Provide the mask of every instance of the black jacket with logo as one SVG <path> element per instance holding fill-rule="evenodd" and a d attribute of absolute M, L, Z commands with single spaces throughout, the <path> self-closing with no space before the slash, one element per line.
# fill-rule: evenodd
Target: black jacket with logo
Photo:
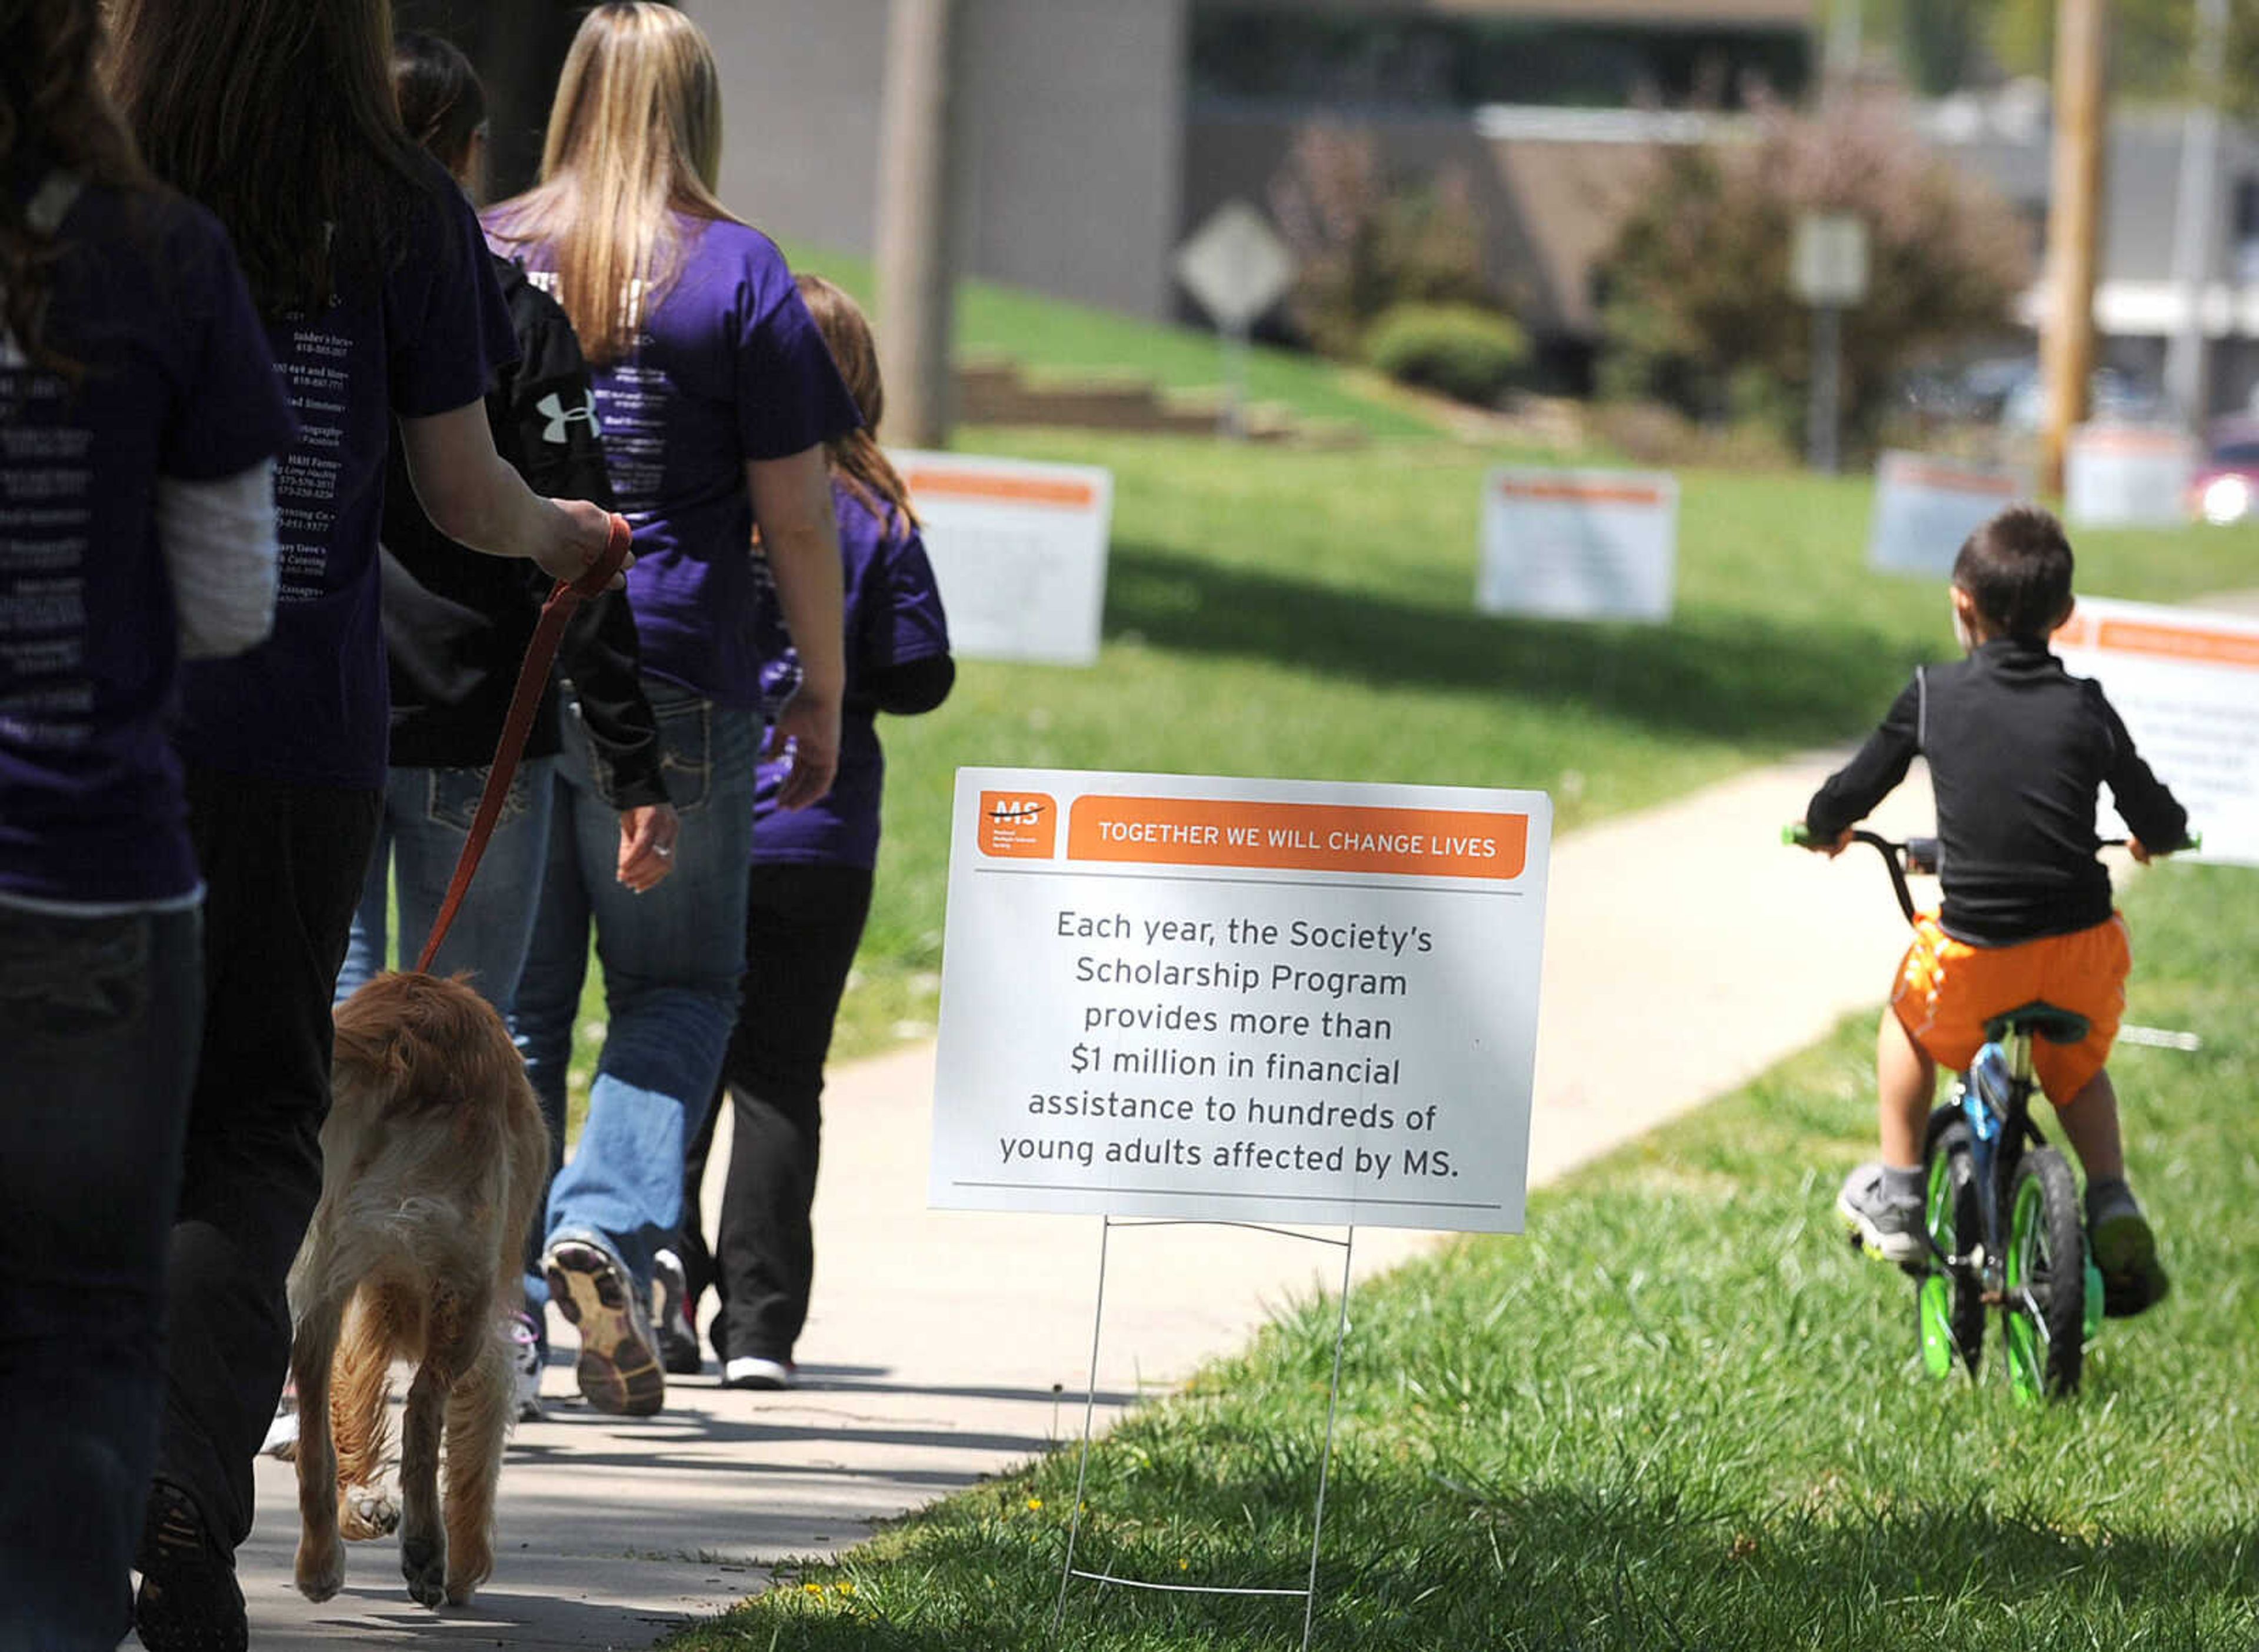
<path fill-rule="evenodd" d="M 1939 920 L 1946 933 L 1973 946 L 1999 946 L 2084 929 L 2109 920 L 2113 907 L 2109 874 L 2097 858 L 2097 792 L 2106 784 L 2128 828 L 2147 845 L 2166 852 L 2183 845 L 2186 812 L 2149 769 L 2097 683 L 2071 676 L 2043 644 L 2020 638 L 1987 641 L 1961 662 L 1921 667 L 1853 761 L 1825 783 L 1808 805 L 1806 822 L 1814 836 L 1830 839 L 1867 815 L 1903 778 L 1917 752 L 1927 758 L 1935 794 L 1942 901 Z"/>
<path fill-rule="evenodd" d="M 474 552 L 443 536 L 423 513 L 396 440 L 389 459 L 382 531 L 383 619 L 393 701 L 389 762 L 406 767 L 482 767 L 491 761 L 550 580 L 529 562 Z M 517 264 L 494 260 L 521 356 L 500 373 L 486 402 L 495 448 L 539 495 L 613 503 L 587 367 L 569 321 L 557 303 L 533 287 Z M 623 592 L 584 602 L 567 626 L 559 652 L 559 669 L 574 687 L 600 762 L 592 766 L 616 809 L 666 802 L 655 719 L 638 683 L 639 650 L 632 613 Z M 527 757 L 552 755 L 561 749 L 558 687 L 552 680 L 527 740 Z"/>

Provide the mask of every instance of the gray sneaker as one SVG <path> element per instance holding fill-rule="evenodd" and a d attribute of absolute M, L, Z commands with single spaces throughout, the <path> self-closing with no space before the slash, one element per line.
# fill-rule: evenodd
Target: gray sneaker
<path fill-rule="evenodd" d="M 2170 1293 L 2170 1281 L 2158 1257 L 2155 1233 L 2135 1198 L 2122 1181 L 2089 1187 L 2086 1201 L 2087 1231 L 2095 1264 L 2104 1281 L 2106 1314 L 2115 1319 L 2137 1315 L 2164 1299 Z"/>
<path fill-rule="evenodd" d="M 1896 1264 L 1921 1264 L 1931 1256 L 1931 1248 L 1920 1200 L 1893 1200 L 1885 1193 L 1883 1164 L 1872 1162 L 1854 1171 L 1840 1193 L 1835 1207 L 1856 1233 L 1863 1248 L 1873 1257 Z"/>
<path fill-rule="evenodd" d="M 579 1333 L 581 1345 L 576 1374 L 581 1392 L 595 1409 L 611 1414 L 645 1416 L 657 1413 L 664 1405 L 666 1381 L 642 1296 L 624 1264 L 604 1241 L 591 1235 L 562 1235 L 552 1241 L 542 1261 L 552 1302 Z"/>

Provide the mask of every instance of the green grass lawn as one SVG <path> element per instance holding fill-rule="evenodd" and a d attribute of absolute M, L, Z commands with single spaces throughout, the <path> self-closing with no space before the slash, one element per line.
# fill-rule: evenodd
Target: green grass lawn
<path fill-rule="evenodd" d="M 1108 465 L 1118 481 L 1103 652 L 1092 670 L 964 661 L 955 695 L 934 715 L 884 722 L 889 772 L 876 902 L 835 1046 L 840 1059 L 870 1054 L 934 1030 L 953 776 L 958 765 L 1046 766 L 1524 787 L 1550 791 L 1561 830 L 1666 799 L 1778 755 L 1856 738 L 1881 716 L 1913 663 L 1953 650 L 1944 585 L 1871 573 L 1863 563 L 1871 483 L 1794 474 L 1683 474 L 1678 610 L 1668 626 L 1587 625 L 1486 618 L 1472 609 L 1481 478 L 1507 455 L 1443 441 L 1380 443 L 1351 452 L 1227 447 L 1212 442 L 1064 431 L 969 430 L 958 442 L 967 451 Z M 2259 582 L 2259 529 L 2081 535 L 2079 587 L 2092 594 L 2165 601 Z M 601 1039 L 602 997 L 592 972 L 574 1088 L 582 1093 Z"/>
<path fill-rule="evenodd" d="M 1210 443 L 1062 432 L 974 431 L 961 438 L 968 450 L 1109 465 L 1119 488 L 1102 656 L 1091 671 L 965 662 L 953 699 L 929 717 L 887 721 L 887 826 L 871 927 L 838 1035 L 842 1054 L 865 1054 L 931 1029 L 937 987 L 952 777 L 958 765 L 1047 766 L 1525 787 L 1552 792 L 1561 829 L 1666 799 L 1782 753 L 1854 739 L 1880 717 L 1913 663 L 1953 649 L 1944 586 L 1871 573 L 1863 566 L 1870 485 L 1861 481 L 1689 473 L 1683 479 L 1679 607 L 1669 626 L 1582 625 L 1486 618 L 1472 609 L 1481 476 L 1500 456 L 1445 443 L 1391 444 L 1350 453 L 1228 449 Z M 2083 537 L 2081 588 L 2162 601 L 2259 581 L 2259 530 Z"/>
<path fill-rule="evenodd" d="M 2259 879 L 2235 870 L 2166 866 L 2139 882 L 2126 902 L 2140 954 L 2131 1017 L 2201 1033 L 2200 1055 L 2122 1049 L 2116 1062 L 2135 1178 L 2159 1221 L 2177 1292 L 2144 1321 L 2107 1327 L 2074 1403 L 2024 1411 L 2007 1395 L 1994 1331 L 1981 1385 L 1921 1374 L 1909 1283 L 1844 1246 L 1829 1208 L 1841 1174 L 1871 1149 L 1871 1019 L 1862 1018 L 1747 1089 L 1532 1197 L 1525 1238 L 1462 1240 L 1357 1293 L 1322 1565 L 1317 1645 L 1373 1652 L 1842 1648 L 1877 1652 L 2248 1648 L 2259 1643 L 2259 1393 L 2248 1374 L 2259 1332 L 2259 1266 L 2247 1241 L 2259 1178 L 2250 1107 L 2259 1072 L 2251 985 L 2259 970 Z M 1303 1583 L 1335 1319 L 1330 1304 L 1313 1300 L 1172 1400 L 1132 1413 L 1095 1453 L 1080 1563 L 1151 1579 L 1293 1589 Z M 837 1564 L 814 1565 L 730 1616 L 666 1643 L 672 1652 L 1031 1652 L 1046 1646 L 1076 1463 L 1065 1453 L 906 1519 Z M 1077 1589 L 1063 1646 L 1100 1652 L 1286 1648 L 1300 1644 L 1301 1604 L 1156 1597 Z"/>
<path fill-rule="evenodd" d="M 955 338 L 959 352 L 970 357 L 998 357 L 1019 363 L 1037 380 L 1079 377 L 1146 381 L 1165 390 L 1212 391 L 1223 382 L 1222 358 L 1216 336 L 1195 328 L 1162 325 L 992 282 L 968 280 L 958 288 Z M 1276 403 L 1306 420 L 1343 426 L 1378 438 L 1424 438 L 1436 435 L 1435 425 L 1402 399 L 1322 358 L 1264 346 L 1251 353 L 1247 389 L 1253 402 Z M 807 247 L 787 248 L 793 268 L 830 278 L 868 306 L 873 302 L 874 283 L 869 262 Z"/>

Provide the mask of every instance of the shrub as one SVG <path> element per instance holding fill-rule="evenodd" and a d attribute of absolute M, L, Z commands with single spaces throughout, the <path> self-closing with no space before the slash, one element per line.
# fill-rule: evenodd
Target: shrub
<path fill-rule="evenodd" d="M 1889 405 L 1892 383 L 1910 365 L 2002 331 L 2029 275 L 2030 231 L 2013 208 L 1925 148 L 1905 119 L 1903 100 L 1869 92 L 1812 117 L 1768 104 L 1748 138 L 1664 152 L 1603 265 L 1604 388 L 1615 396 L 1657 395 L 1700 418 L 1763 413 L 1795 443 L 1812 371 L 1810 313 L 1792 296 L 1789 270 L 1795 221 L 1806 210 L 1856 212 L 1869 224 L 1871 280 L 1868 299 L 1842 317 L 1842 400 L 1852 441 L 1869 442 Z"/>
<path fill-rule="evenodd" d="M 1388 175 L 1376 136 L 1322 121 L 1298 132 L 1286 164 L 1270 189 L 1272 214 L 1298 261 L 1298 277 L 1288 306 L 1294 324 L 1315 349 L 1339 359 L 1357 360 L 1373 320 L 1394 305 L 1410 303 L 1485 304 L 1491 296 L 1483 266 L 1471 182 L 1463 170 L 1447 169 L 1429 184 L 1414 185 Z"/>
<path fill-rule="evenodd" d="M 1521 328 L 1507 317 L 1470 305 L 1413 303 L 1398 305 L 1386 311 L 1372 327 L 1365 342 L 1366 358 L 1373 367 L 1400 382 L 1436 389 L 1463 402 L 1493 406 L 1528 359 L 1528 343 Z"/>

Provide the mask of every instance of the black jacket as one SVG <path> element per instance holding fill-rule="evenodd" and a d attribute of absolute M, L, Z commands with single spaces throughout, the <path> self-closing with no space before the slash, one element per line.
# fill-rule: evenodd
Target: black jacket
<path fill-rule="evenodd" d="M 393 701 L 389 762 L 405 767 L 481 767 L 491 761 L 550 581 L 529 563 L 475 553 L 444 537 L 423 513 L 396 440 L 389 459 L 382 533 L 383 617 Z M 567 316 L 515 263 L 495 259 L 522 359 L 500 373 L 486 402 L 495 447 L 538 495 L 613 502 L 586 364 Z M 615 808 L 666 802 L 655 719 L 638 684 L 639 651 L 634 621 L 624 593 L 585 602 L 567 626 L 559 652 L 559 669 L 573 685 L 600 762 L 593 769 Z M 527 757 L 553 755 L 561 746 L 557 691 L 552 680 L 526 742 Z"/>
<path fill-rule="evenodd" d="M 2097 859 L 2097 790 L 2107 784 L 2120 815 L 2143 844 L 2167 852 L 2183 845 L 2186 812 L 2155 777 L 2097 683 L 2070 676 L 2043 644 L 2001 637 L 1984 644 L 1961 662 L 1919 668 L 1879 728 L 1849 765 L 1825 783 L 1808 805 L 1806 822 L 1814 836 L 1830 839 L 1867 815 L 1904 777 L 1917 751 L 1928 758 L 1935 794 L 1942 894 L 1940 921 L 1947 934 L 1972 945 L 1998 946 L 2092 928 L 2112 915 L 2112 888 L 2107 871 Z"/>

